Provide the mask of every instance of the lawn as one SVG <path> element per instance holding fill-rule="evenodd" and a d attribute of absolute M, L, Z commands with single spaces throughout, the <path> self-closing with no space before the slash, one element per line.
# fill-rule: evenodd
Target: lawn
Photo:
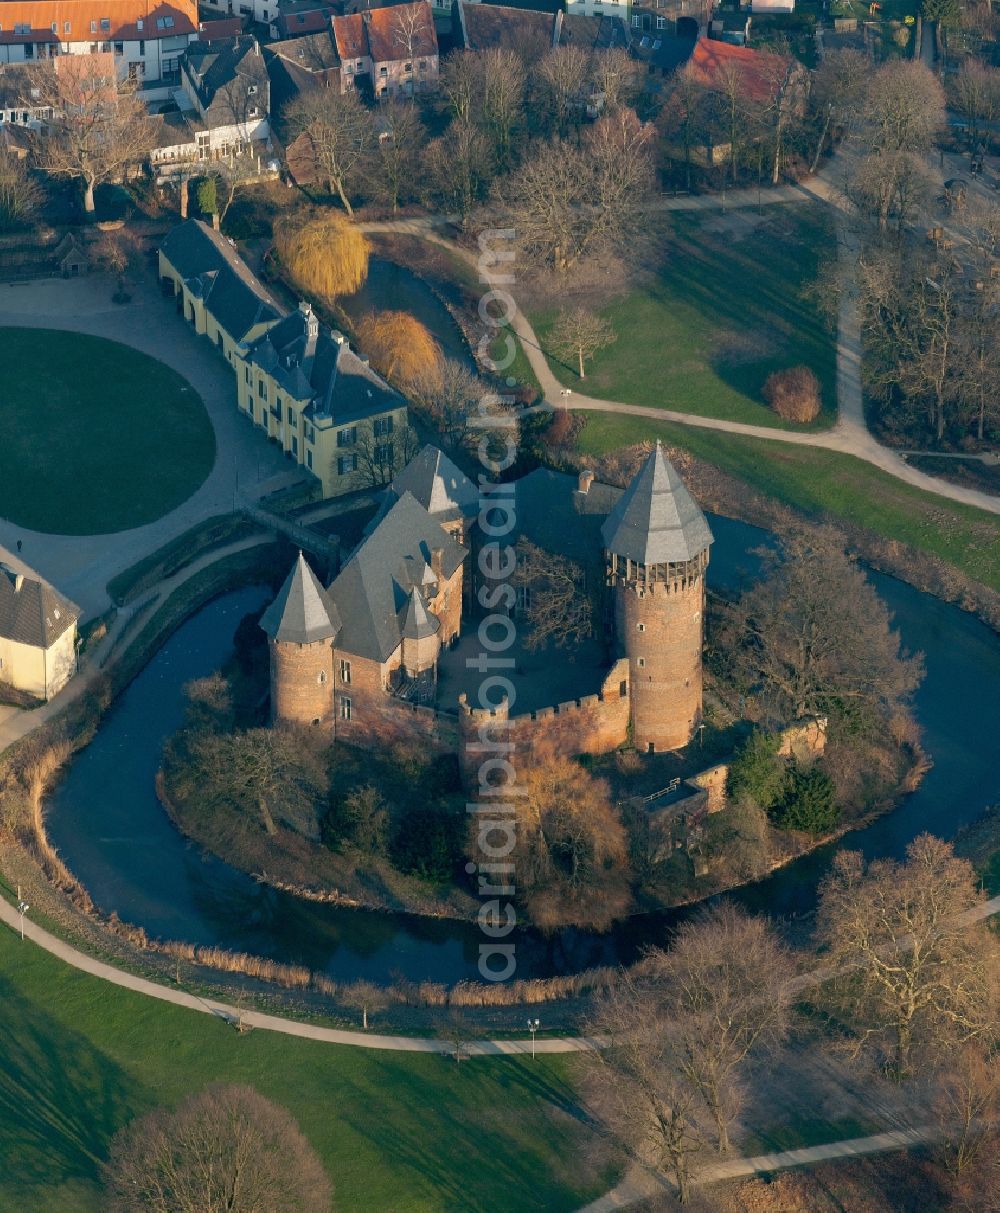
<path fill-rule="evenodd" d="M 5 369 L 0 381 L 0 449 L 3 453 L 3 475 L 0 479 L 0 515 L 24 528 L 51 533 L 83 535 L 125 530 L 156 520 L 185 501 L 207 478 L 215 458 L 214 431 L 200 398 L 184 379 L 162 363 L 118 343 L 74 333 L 6 328 L 0 330 L 0 360 Z"/>
<path fill-rule="evenodd" d="M 499 1209 L 570 1211 L 594 1197 L 612 1183 L 599 1142 L 573 1117 L 572 1059 L 465 1060 L 353 1049 L 257 1031 L 242 1036 L 219 1020 L 117 989 L 67 967 L 0 927 L 0 1139 L 3 1143 L 0 1208 L 38 1213 L 98 1213 L 101 1205 L 97 1175 L 111 1135 L 126 1121 L 160 1103 L 171 1104 L 212 1081 L 246 1082 L 288 1107 L 321 1156 L 335 1184 L 337 1213 L 361 1211 L 494 1213 Z"/>
<path fill-rule="evenodd" d="M 803 364 L 815 370 L 823 389 L 823 412 L 813 427 L 829 426 L 835 419 L 835 353 L 832 335 L 806 291 L 814 279 L 824 247 L 832 248 L 833 232 L 824 209 L 806 205 L 770 208 L 764 217 L 745 210 L 726 215 L 675 213 L 659 220 L 668 232 L 662 267 L 640 287 L 598 309 L 614 329 L 616 341 L 592 359 L 585 380 L 550 354 L 552 370 L 565 385 L 592 396 L 772 427 L 785 425 L 762 401 L 761 389 L 769 372 Z M 531 319 L 545 349 L 557 308 L 536 312 Z"/>
<path fill-rule="evenodd" d="M 836 452 L 737 436 L 641 418 L 589 413 L 579 441 L 582 450 L 593 455 L 657 437 L 733 474 L 760 491 L 811 515 L 826 514 L 858 524 L 877 534 L 900 541 L 938 556 L 993 589 L 1000 590 L 1000 520 L 994 515 L 947 500 L 908 485 L 854 457 Z"/>

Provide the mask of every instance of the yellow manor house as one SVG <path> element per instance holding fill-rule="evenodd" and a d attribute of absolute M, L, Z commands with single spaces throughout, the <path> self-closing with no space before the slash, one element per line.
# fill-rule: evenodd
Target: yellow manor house
<path fill-rule="evenodd" d="M 178 309 L 197 331 L 215 344 L 234 368 L 239 409 L 281 446 L 287 456 L 320 479 L 323 497 L 335 496 L 370 485 L 387 484 L 407 457 L 402 444 L 408 427 L 407 402 L 370 368 L 367 360 L 353 351 L 343 334 L 322 327 L 308 303 L 300 303 L 298 309 L 285 315 L 227 238 L 201 221 L 189 220 L 171 230 L 159 252 L 159 275 L 164 288 L 176 297 Z"/>

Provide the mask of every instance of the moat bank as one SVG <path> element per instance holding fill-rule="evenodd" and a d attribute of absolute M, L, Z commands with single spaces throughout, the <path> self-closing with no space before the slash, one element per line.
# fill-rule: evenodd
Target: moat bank
<path fill-rule="evenodd" d="M 75 758 L 50 798 L 47 819 L 51 840 L 99 906 L 145 928 L 150 934 L 257 953 L 310 966 L 348 980 L 359 977 L 390 981 L 398 974 L 448 983 L 475 976 L 480 936 L 471 924 L 398 914 L 370 913 L 308 903 L 263 886 L 186 842 L 172 827 L 156 798 L 155 781 L 163 741 L 181 724 L 183 683 L 216 669 L 228 656 L 236 623 L 264 600 L 264 590 L 243 590 L 207 605 L 171 638 L 110 710 L 92 744 Z M 874 575 L 875 584 L 895 614 L 906 648 L 925 652 L 927 676 L 917 696 L 916 710 L 934 766 L 918 789 L 898 809 L 835 844 L 860 847 L 870 854 L 899 854 L 914 835 L 925 829 L 949 838 L 1000 797 L 1000 774 L 994 761 L 996 724 L 1000 717 L 1000 644 L 987 628 L 970 615 L 888 578 Z M 603 937 L 570 930 L 548 938 L 526 930 L 517 938 L 518 977 L 539 977 L 634 959 L 645 944 L 659 940 L 680 915 L 669 912 L 630 920 Z M 828 845 L 736 894 L 745 904 L 777 914 L 807 912 L 834 847 Z M 763 531 L 724 519 L 712 518 L 716 537 L 709 584 L 730 591 L 756 565 L 752 552 L 766 537 Z"/>

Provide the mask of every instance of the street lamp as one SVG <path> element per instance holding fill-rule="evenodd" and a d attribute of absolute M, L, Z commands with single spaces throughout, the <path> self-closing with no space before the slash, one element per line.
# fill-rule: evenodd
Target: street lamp
<path fill-rule="evenodd" d="M 17 908 L 20 922 L 20 932 L 21 940 L 24 941 L 24 917 L 30 908 L 29 904 L 22 900 L 18 902 Z"/>
<path fill-rule="evenodd" d="M 532 1059 L 535 1060 L 535 1037 L 540 1025 L 540 1021 L 538 1018 L 528 1019 L 528 1027 L 531 1034 L 532 1046 Z"/>

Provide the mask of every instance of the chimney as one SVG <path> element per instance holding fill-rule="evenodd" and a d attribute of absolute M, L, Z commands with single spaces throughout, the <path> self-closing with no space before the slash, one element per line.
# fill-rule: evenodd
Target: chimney
<path fill-rule="evenodd" d="M 181 179 L 180 188 L 180 214 L 182 219 L 188 218 L 188 181 L 186 177 Z"/>
<path fill-rule="evenodd" d="M 586 496 L 595 478 L 595 474 L 591 469 L 585 468 L 580 470 L 578 477 L 578 492 Z"/>

